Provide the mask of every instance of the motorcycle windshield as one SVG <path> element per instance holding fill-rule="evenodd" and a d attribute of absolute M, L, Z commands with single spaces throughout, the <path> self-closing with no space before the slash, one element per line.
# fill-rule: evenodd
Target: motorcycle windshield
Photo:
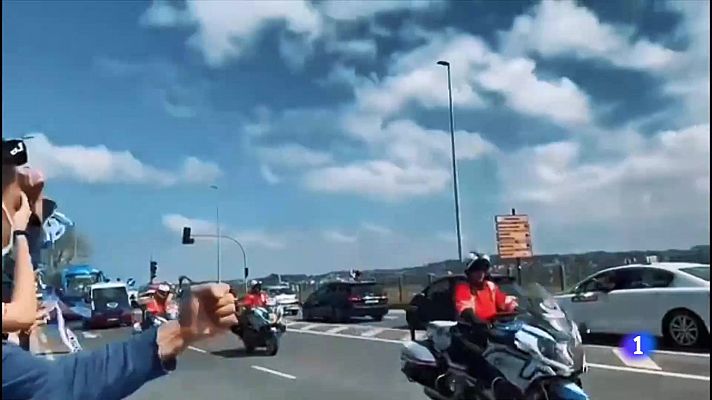
<path fill-rule="evenodd" d="M 574 328 L 571 321 L 560 307 L 554 297 L 541 285 L 534 283 L 522 288 L 518 287 L 516 297 L 517 295 L 519 305 L 518 318 L 528 324 L 543 330 L 555 338 L 556 342 L 571 341 Z"/>

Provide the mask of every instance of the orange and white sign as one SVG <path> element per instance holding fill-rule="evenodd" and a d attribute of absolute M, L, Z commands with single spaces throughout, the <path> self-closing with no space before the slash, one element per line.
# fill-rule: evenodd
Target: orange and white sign
<path fill-rule="evenodd" d="M 501 259 L 531 258 L 533 256 L 530 227 L 529 219 L 528 215 L 499 215 L 495 217 L 498 253 Z"/>

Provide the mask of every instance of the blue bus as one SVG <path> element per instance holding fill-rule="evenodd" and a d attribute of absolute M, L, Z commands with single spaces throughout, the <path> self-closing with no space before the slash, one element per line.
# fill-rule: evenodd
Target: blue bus
<path fill-rule="evenodd" d="M 93 284 L 107 281 L 105 274 L 97 268 L 87 265 L 77 265 L 66 268 L 62 271 L 61 278 L 61 289 L 60 296 L 63 301 L 70 303 L 78 302 L 82 301 L 87 289 Z"/>

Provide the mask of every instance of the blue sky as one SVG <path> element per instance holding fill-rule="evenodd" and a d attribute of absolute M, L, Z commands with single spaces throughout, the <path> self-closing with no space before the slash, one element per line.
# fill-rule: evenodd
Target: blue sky
<path fill-rule="evenodd" d="M 568 252 L 602 249 L 650 249 L 686 247 L 709 242 L 709 2 L 572 2 L 294 1 L 282 2 L 181 1 L 177 2 L 3 2 L 3 136 L 36 135 L 30 142 L 30 162 L 49 176 L 48 192 L 93 242 L 93 261 L 115 275 L 145 278 L 151 254 L 159 263 L 159 275 L 169 280 L 184 273 L 199 279 L 215 277 L 215 244 L 207 241 L 188 248 L 179 244 L 179 228 L 189 223 L 197 233 L 215 230 L 215 206 L 219 204 L 223 230 L 244 243 L 253 274 L 315 272 L 354 267 L 404 267 L 456 256 L 450 175 L 446 72 L 434 63 L 442 58 L 451 61 L 465 249 L 495 251 L 493 217 L 514 207 L 532 218 L 535 253 Z M 241 256 L 229 242 L 223 245 L 223 277 L 241 276 Z"/>

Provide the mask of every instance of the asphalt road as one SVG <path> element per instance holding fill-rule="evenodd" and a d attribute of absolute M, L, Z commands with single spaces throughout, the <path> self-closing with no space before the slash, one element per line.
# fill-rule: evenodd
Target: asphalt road
<path fill-rule="evenodd" d="M 400 319 L 386 319 L 378 324 L 368 320 L 345 325 L 291 322 L 278 355 L 274 357 L 246 356 L 238 338 L 229 334 L 196 344 L 181 357 L 177 371 L 166 377 L 148 384 L 129 398 L 134 400 L 203 398 L 212 400 L 231 399 L 310 399 L 368 400 L 376 398 L 397 399 L 425 399 L 418 385 L 408 382 L 399 370 L 399 352 L 407 332 L 398 328 Z M 653 364 L 629 365 L 617 355 L 610 346 L 588 346 L 586 352 L 591 369 L 583 378 L 584 387 L 592 399 L 623 400 L 633 399 L 660 400 L 673 398 L 686 399 L 707 399 L 710 394 L 710 370 L 708 354 L 657 353 L 650 358 Z M 84 348 L 90 349 L 128 336 L 131 330 L 125 328 L 78 333 Z M 50 327 L 46 335 L 48 345 L 54 353 L 61 350 Z M 64 356 L 59 354 L 49 354 L 53 358 Z"/>

